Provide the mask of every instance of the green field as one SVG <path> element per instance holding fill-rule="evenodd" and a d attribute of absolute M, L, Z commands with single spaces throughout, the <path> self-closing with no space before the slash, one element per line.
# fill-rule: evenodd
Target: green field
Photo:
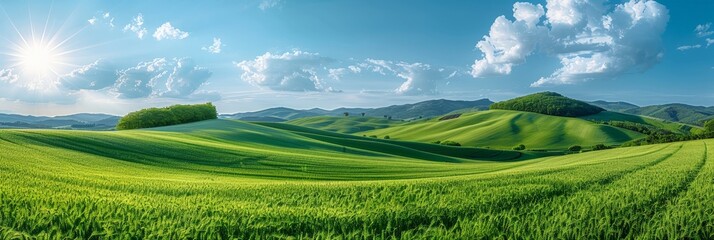
<path fill-rule="evenodd" d="M 514 152 L 365 138 L 276 123 L 253 124 L 237 121 L 213 120 L 190 124 L 144 130 L 105 132 L 46 130 L 0 130 L 0 238 L 171 238 L 225 239 L 230 238 L 448 238 L 558 238 L 577 239 L 600 238 L 651 238 L 714 237 L 714 169 L 713 152 L 707 149 L 714 141 L 699 141 L 654 145 L 539 158 Z"/>
<path fill-rule="evenodd" d="M 356 133 L 362 135 L 375 135 L 379 137 L 388 136 L 393 139 L 427 142 L 431 142 L 449 140 L 458 142 L 463 145 L 468 146 L 488 147 L 500 149 L 508 149 L 519 144 L 524 144 L 530 149 L 562 150 L 574 145 L 591 146 L 598 144 L 617 145 L 632 140 L 645 137 L 643 134 L 615 127 L 599 124 L 576 118 L 561 117 L 525 112 L 502 110 L 490 110 L 465 114 L 456 119 L 441 121 L 437 119 L 387 128 Z"/>
<path fill-rule="evenodd" d="M 358 117 L 354 116 L 346 117 L 320 116 L 312 117 L 301 118 L 289 121 L 287 123 L 295 125 L 342 133 L 347 133 L 347 134 L 372 130 L 379 129 L 402 124 L 402 121 L 390 120 L 385 118 L 367 117 Z"/>

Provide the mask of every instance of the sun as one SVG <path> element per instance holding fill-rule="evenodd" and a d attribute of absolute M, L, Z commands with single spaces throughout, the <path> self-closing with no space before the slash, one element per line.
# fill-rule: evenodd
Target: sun
<path fill-rule="evenodd" d="M 17 55 L 19 59 L 18 66 L 22 67 L 25 72 L 33 74 L 44 75 L 51 73 L 58 74 L 55 70 L 58 64 L 62 62 L 58 54 L 49 44 L 37 43 L 32 44 L 17 50 Z"/>

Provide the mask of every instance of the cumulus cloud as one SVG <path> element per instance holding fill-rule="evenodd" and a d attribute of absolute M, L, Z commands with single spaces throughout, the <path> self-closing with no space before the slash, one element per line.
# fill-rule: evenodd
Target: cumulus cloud
<path fill-rule="evenodd" d="M 363 62 L 359 63 L 359 67 L 352 73 L 359 73 L 363 69 L 378 73 L 382 75 L 388 75 L 395 76 L 404 80 L 400 86 L 393 90 L 393 92 L 402 95 L 434 95 L 439 93 L 438 88 L 439 84 L 446 83 L 447 80 L 457 75 L 457 71 L 448 71 L 443 68 L 437 68 L 425 63 L 418 63 L 397 62 L 385 60 L 373 59 L 368 59 Z"/>
<path fill-rule="evenodd" d="M 703 47 L 699 44 L 695 45 L 686 45 L 680 46 L 676 49 L 678 50 L 683 51 L 694 49 L 700 48 Z"/>
<path fill-rule="evenodd" d="M 483 53 L 483 57 L 476 60 L 472 66 L 471 74 L 474 78 L 510 74 L 514 67 L 525 62 L 528 56 L 538 53 L 543 53 L 559 57 L 562 66 L 547 77 L 542 77 L 531 85 L 535 87 L 547 84 L 570 84 L 592 79 L 614 77 L 624 73 L 642 71 L 659 62 L 663 54 L 661 37 L 669 19 L 668 9 L 656 1 L 644 0 L 631 0 L 611 8 L 606 7 L 603 0 L 547 0 L 545 8 L 540 5 L 519 2 L 514 4 L 512 21 L 504 16 L 496 18 L 489 32 L 476 46 Z"/>
<path fill-rule="evenodd" d="M 708 47 L 713 44 L 714 44 L 714 39 L 708 38 L 706 40 L 707 45 L 705 46 Z"/>
<path fill-rule="evenodd" d="M 438 70 L 434 69 L 428 64 L 418 63 L 409 64 L 405 63 L 398 64 L 403 70 L 398 76 L 406 80 L 394 91 L 398 94 L 409 95 L 433 95 L 438 93 L 437 84 L 438 81 L 445 79 L 446 76 L 443 69 Z"/>
<path fill-rule="evenodd" d="M 166 91 L 160 93 L 159 95 L 163 97 L 172 97 L 179 98 L 191 95 L 200 87 L 203 86 L 212 75 L 212 72 L 205 68 L 197 66 L 191 58 L 182 58 L 176 60 L 172 73 L 168 77 L 166 84 Z"/>
<path fill-rule="evenodd" d="M 213 40 L 213 44 L 209 46 L 203 47 L 202 46 L 202 50 L 206 51 L 210 53 L 217 54 L 221 52 L 221 49 L 223 45 L 220 38 L 214 38 Z"/>
<path fill-rule="evenodd" d="M 90 64 L 83 66 L 60 78 L 60 84 L 65 88 L 72 90 L 80 90 L 84 89 L 91 90 L 97 90 L 106 88 L 113 85 L 117 78 L 117 73 L 116 69 L 113 65 L 101 60 L 98 60 Z"/>
<path fill-rule="evenodd" d="M 510 21 L 504 16 L 498 16 L 490 28 L 489 35 L 485 36 L 483 40 L 479 41 L 476 46 L 484 55 L 482 59 L 476 60 L 472 66 L 471 73 L 474 77 L 481 77 L 510 74 L 514 64 L 519 64 L 525 61 L 526 57 L 533 53 L 538 43 L 543 41 L 546 35 L 547 31 L 546 27 L 536 25 L 540 20 L 545 12 L 541 4 L 535 5 L 529 3 L 519 3 L 514 4 L 514 13 L 515 21 Z"/>
<path fill-rule="evenodd" d="M 190 34 L 172 26 L 170 22 L 167 22 L 163 24 L 158 28 L 157 28 L 153 35 L 153 36 L 156 40 L 171 39 L 184 39 L 188 37 L 189 35 Z"/>
<path fill-rule="evenodd" d="M 191 58 L 176 58 L 172 59 L 160 58 L 153 59 L 155 60 L 140 63 L 134 67 L 119 71 L 117 80 L 112 90 L 121 98 L 125 98 L 130 99 L 135 98 L 158 97 L 185 98 L 193 98 L 199 87 L 204 86 L 212 74 L 208 69 L 197 66 Z"/>
<path fill-rule="evenodd" d="M 123 30 L 125 32 L 130 31 L 135 33 L 139 39 L 143 39 L 144 36 L 147 32 L 147 28 L 143 27 L 144 23 L 143 16 L 140 12 L 136 17 L 132 19 L 132 22 L 126 25 L 125 26 Z"/>
<path fill-rule="evenodd" d="M 263 0 L 259 3 L 258 8 L 264 11 L 271 8 L 279 6 L 279 5 L 281 2 L 281 0 Z"/>
<path fill-rule="evenodd" d="M 705 37 L 714 34 L 714 31 L 712 31 L 710 30 L 712 23 L 707 23 L 705 24 L 700 24 L 696 26 L 694 31 L 698 37 Z"/>
<path fill-rule="evenodd" d="M 295 50 L 290 52 L 286 52 L 282 54 L 274 54 L 267 52 L 253 60 L 236 63 L 236 66 L 243 71 L 241 79 L 254 85 L 281 91 L 332 91 L 332 89 L 325 87 L 321 78 L 317 73 L 318 69 L 323 68 L 325 64 L 335 61 L 330 58 L 321 56 L 317 53 L 312 53 Z"/>

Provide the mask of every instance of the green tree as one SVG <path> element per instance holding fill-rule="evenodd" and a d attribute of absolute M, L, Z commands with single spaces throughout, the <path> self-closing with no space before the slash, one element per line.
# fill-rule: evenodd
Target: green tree
<path fill-rule="evenodd" d="M 568 150 L 572 152 L 578 152 L 582 150 L 582 147 L 578 145 L 575 145 L 568 148 Z"/>
<path fill-rule="evenodd" d="M 525 150 L 526 148 L 527 147 L 523 144 L 519 144 L 519 145 L 513 147 L 513 150 L 520 150 L 518 151 L 522 150 Z"/>
<path fill-rule="evenodd" d="M 705 130 L 707 132 L 714 132 L 714 119 L 712 119 L 708 121 L 704 124 Z"/>
<path fill-rule="evenodd" d="M 204 103 L 206 104 L 186 105 L 175 105 L 163 108 L 149 108 L 130 113 L 120 119 L 117 125 L 117 130 L 122 130 L 146 128 L 165 126 L 199 121 L 212 119 L 216 119 L 218 114 L 216 108 L 210 103 Z"/>

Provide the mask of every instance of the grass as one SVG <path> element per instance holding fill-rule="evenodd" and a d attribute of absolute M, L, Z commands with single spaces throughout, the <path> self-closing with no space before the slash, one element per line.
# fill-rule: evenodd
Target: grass
<path fill-rule="evenodd" d="M 347 134 L 371 130 L 385 128 L 403 123 L 400 121 L 389 120 L 385 118 L 351 116 L 347 117 L 319 116 L 314 117 L 300 118 L 286 122 L 295 125 L 342 133 L 347 133 Z"/>
<path fill-rule="evenodd" d="M 592 123 L 592 122 L 576 118 L 558 117 L 534 113 L 502 110 L 491 110 L 473 113 L 467 113 L 456 119 L 443 121 L 434 120 L 357 133 L 381 137 L 389 135 L 393 139 L 427 142 L 431 142 L 449 140 L 458 142 L 463 145 L 468 146 L 489 147 L 501 149 L 508 149 L 519 144 L 524 144 L 529 149 L 562 150 L 574 145 L 591 146 L 598 144 L 617 145 L 631 140 L 645 137 L 645 135 L 631 131 L 610 126 Z"/>
<path fill-rule="evenodd" d="M 285 124 L 254 124 L 236 121 L 215 120 L 162 128 L 116 132 L 40 130 L 0 130 L 0 238 L 156 239 L 300 238 L 391 239 L 567 238 L 680 238 L 711 239 L 714 235 L 714 200 L 711 181 L 714 171 L 712 140 L 652 145 L 558 156 L 513 159 L 512 151 L 490 156 L 493 150 L 464 148 L 478 154 L 448 153 L 459 148 L 343 135 Z M 378 150 L 392 147 L 389 153 Z"/>

